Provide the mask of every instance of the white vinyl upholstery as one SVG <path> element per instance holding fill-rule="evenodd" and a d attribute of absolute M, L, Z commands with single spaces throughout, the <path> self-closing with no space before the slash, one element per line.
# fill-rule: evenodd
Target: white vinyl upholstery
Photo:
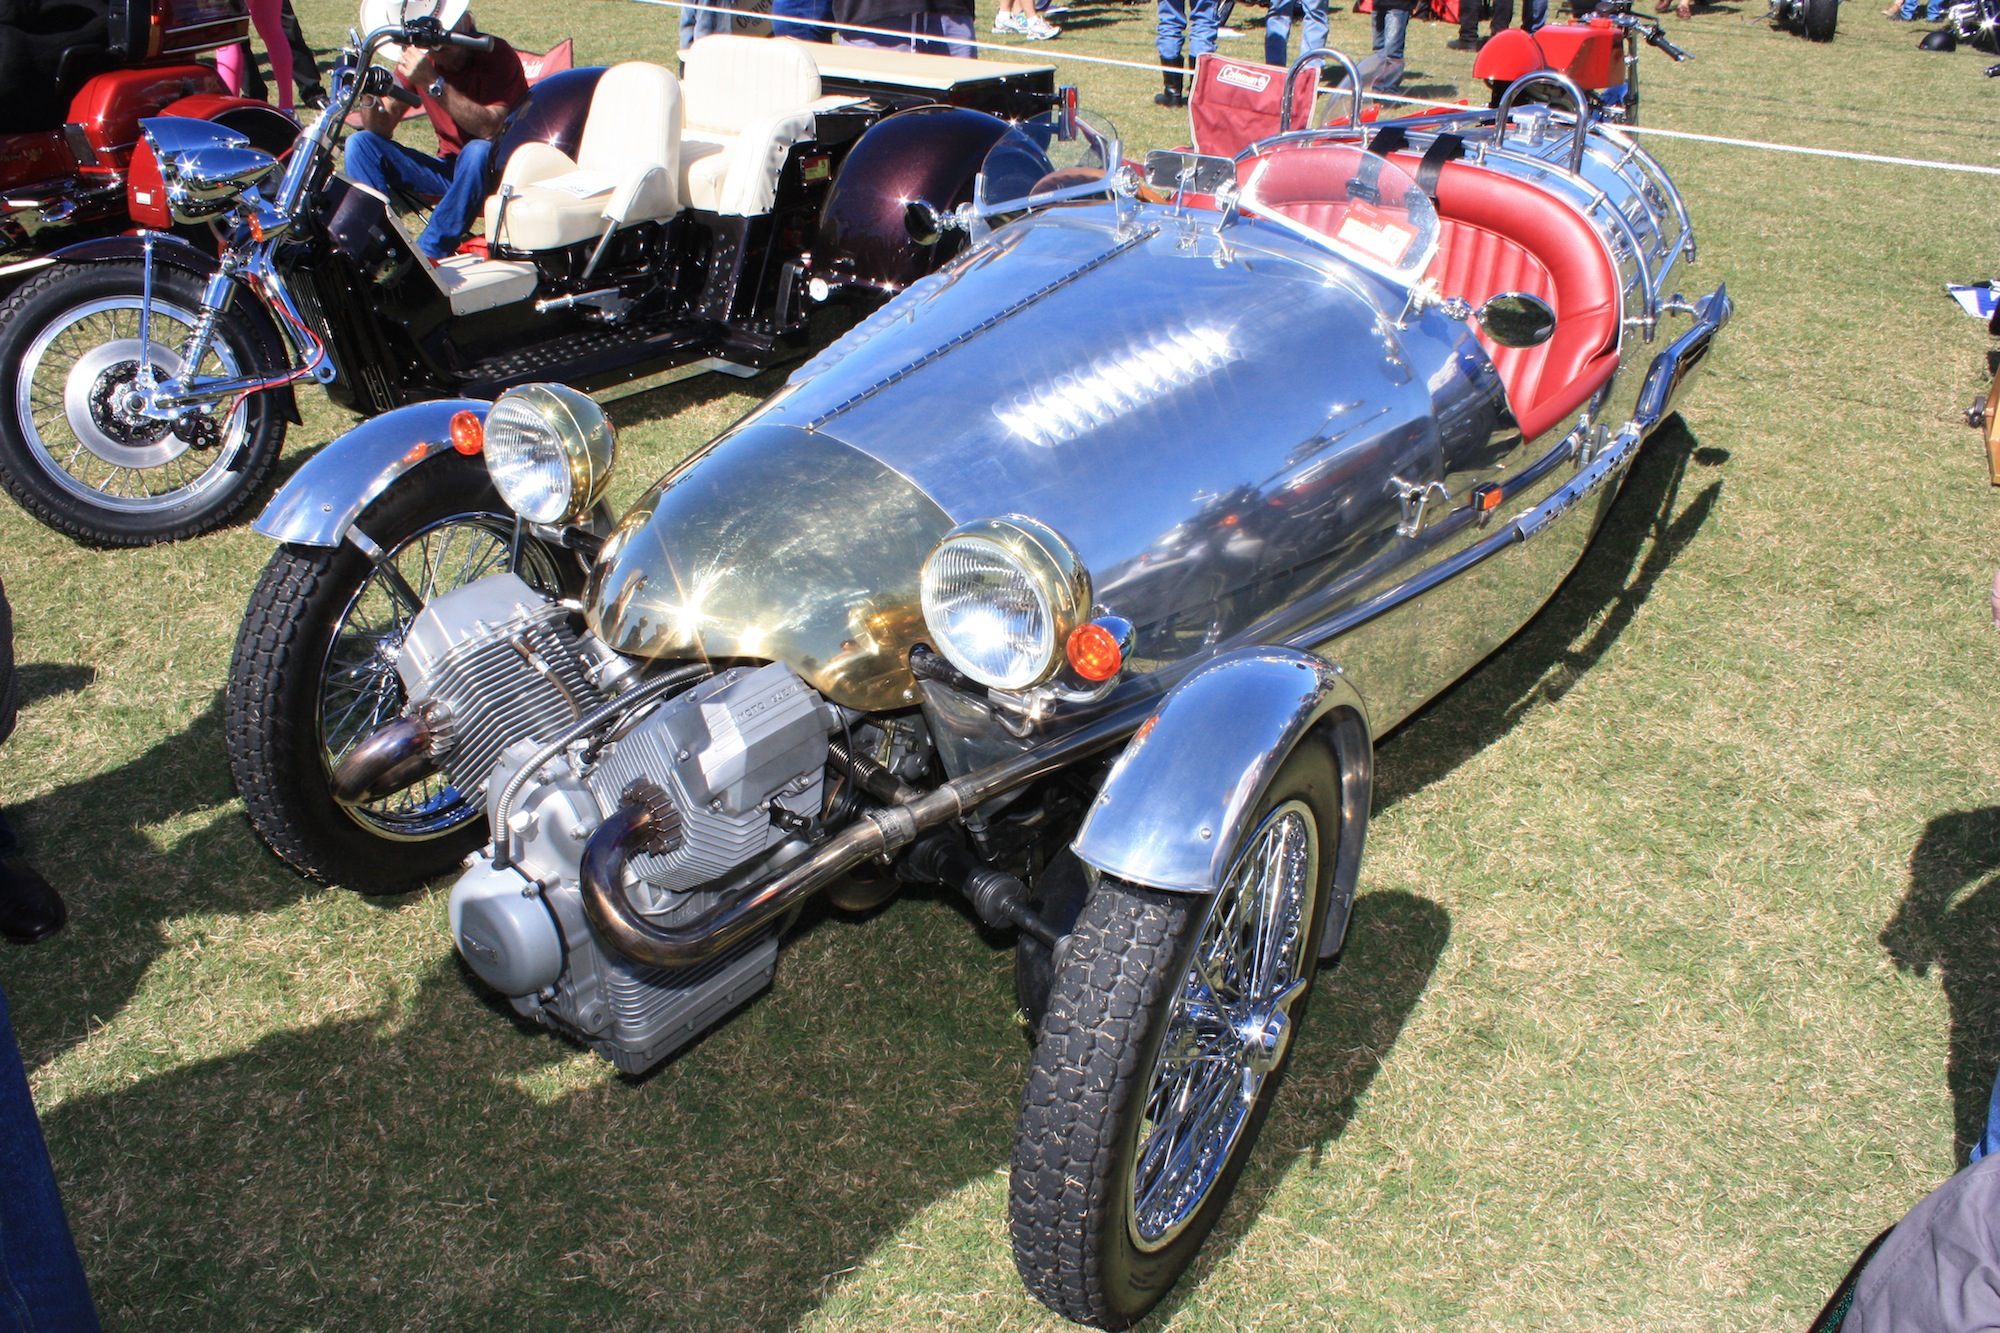
<path fill-rule="evenodd" d="M 519 250 L 546 250 L 600 237 L 608 229 L 647 220 L 670 218 L 682 208 L 679 159 L 684 96 L 680 81 L 667 69 L 639 61 L 612 66 L 598 80 L 575 160 L 548 144 L 524 144 L 512 154 L 501 176 L 501 192 L 487 199 L 486 228 L 489 240 Z M 502 209 L 507 186 L 515 193 Z"/>
<path fill-rule="evenodd" d="M 819 70 L 802 43 L 715 33 L 696 42 L 684 54 L 683 90 L 685 115 L 680 162 L 681 195 L 686 205 L 723 214 L 754 215 L 772 210 L 780 170 L 792 145 L 814 134 L 813 104 L 822 96 Z"/>

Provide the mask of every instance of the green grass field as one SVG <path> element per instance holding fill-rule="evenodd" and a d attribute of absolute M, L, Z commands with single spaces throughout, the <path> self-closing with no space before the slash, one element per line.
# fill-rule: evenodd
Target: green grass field
<path fill-rule="evenodd" d="M 1981 449 L 1957 413 L 1984 388 L 1987 335 L 1939 290 L 1996 268 L 1994 179 L 1654 141 L 1686 195 L 1702 242 L 1701 284 L 1727 281 L 1739 310 L 1678 426 L 1658 435 L 1593 551 L 1542 616 L 1468 680 L 1380 745 L 1376 813 L 1351 944 L 1319 995 L 1285 1094 L 1221 1230 L 1151 1329 L 1801 1329 L 1865 1241 L 1953 1170 L 1979 1122 L 2000 1051 L 2000 725 L 1989 586 L 2000 549 Z M 774 989 L 651 1079 L 633 1082 L 552 1035 L 520 1026 L 453 961 L 443 889 L 377 902 L 301 881 L 260 847 L 231 792 L 218 703 L 237 620 L 270 547 L 243 526 L 171 548 L 111 553 L 74 547 L 0 504 L 0 569 L 17 610 L 28 704 L 4 758 L 0 795 L 74 910 L 65 935 L 0 961 L 80 1247 L 108 1325 L 122 1329 L 1028 1329 L 1057 1325 L 1018 1288 L 1005 1243 L 1005 1168 L 1026 1050 L 1012 1020 L 1011 951 L 945 899 L 906 898 L 867 921 L 820 913 L 787 945 Z M 1669 28 L 1698 61 L 1647 63 L 1650 125 L 2000 165 L 2000 86 L 1980 78 L 1986 56 L 1919 54 L 1914 30 L 1854 3 L 1830 48 L 1770 32 L 1727 3 Z M 620 403 L 623 500 L 775 386 L 711 378 Z M 615 0 L 480 4 L 484 25 L 536 50 L 574 34 L 582 61 L 667 57 L 676 13 Z M 1152 75 L 1073 65 L 1084 92 L 1140 149 L 1183 141 L 1184 120 L 1151 104 Z M 1086 1 L 1052 52 L 1148 58 L 1151 10 Z M 1440 24 L 1414 29 L 1409 83 L 1427 94 L 1484 97 Z M 286 466 L 344 429 L 344 417 L 315 400 Z M 326 46 L 352 17 L 332 0 L 300 0 L 307 30 Z M 1341 10 L 1331 40 L 1365 52 L 1367 20 Z"/>

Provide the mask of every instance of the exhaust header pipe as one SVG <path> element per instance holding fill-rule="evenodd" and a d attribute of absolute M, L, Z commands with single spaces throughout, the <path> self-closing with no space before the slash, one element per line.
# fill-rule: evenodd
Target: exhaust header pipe
<path fill-rule="evenodd" d="M 1103 716 L 1050 743 L 945 783 L 888 808 L 864 813 L 840 833 L 760 883 L 681 926 L 665 928 L 632 909 L 622 880 L 632 852 L 666 832 L 658 809 L 634 792 L 600 825 L 585 846 L 579 876 L 584 909 L 594 929 L 609 947 L 637 963 L 672 970 L 702 963 L 754 933 L 864 861 L 900 850 L 922 833 L 996 797 L 1125 740 L 1154 712 L 1159 700 L 1148 697 Z"/>
<path fill-rule="evenodd" d="M 431 716 L 427 712 L 400 718 L 364 738 L 344 755 L 332 773 L 331 788 L 335 800 L 343 806 L 357 806 L 379 800 L 439 772 L 438 758 L 442 752 Z"/>

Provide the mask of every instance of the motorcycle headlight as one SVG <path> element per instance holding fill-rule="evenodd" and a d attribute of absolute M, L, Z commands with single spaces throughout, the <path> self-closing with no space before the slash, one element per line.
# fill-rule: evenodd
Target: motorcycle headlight
<path fill-rule="evenodd" d="M 533 384 L 506 391 L 494 404 L 485 421 L 483 451 L 492 480 L 504 501 L 517 513 L 534 522 L 550 524 L 570 523 L 584 515 L 601 499 L 610 477 L 615 453 L 615 433 L 599 407 L 580 391 L 554 384 Z"/>
<path fill-rule="evenodd" d="M 1016 514 L 966 523 L 948 533 L 926 559 L 921 574 L 921 602 L 925 621 L 939 651 L 962 673 L 983 685 L 1006 690 L 1027 689 L 1049 678 L 1061 664 L 1062 645 L 1087 614 L 1092 594 L 1088 572 L 1067 542 L 1043 524 Z"/>

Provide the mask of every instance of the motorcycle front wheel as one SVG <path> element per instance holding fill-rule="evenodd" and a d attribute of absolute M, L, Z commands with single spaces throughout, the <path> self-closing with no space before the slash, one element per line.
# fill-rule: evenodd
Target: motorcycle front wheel
<path fill-rule="evenodd" d="M 1837 26 L 1839 0 L 1802 0 L 1801 30 L 1808 39 L 1815 42 L 1827 42 L 1833 40 Z"/>
<path fill-rule="evenodd" d="M 52 528 L 87 543 L 112 547 L 145 545 L 195 536 L 228 522 L 254 497 L 270 473 L 285 440 L 286 422 L 269 394 L 251 395 L 221 421 L 202 416 L 191 423 L 167 423 L 135 414 L 123 403 L 140 367 L 144 271 L 133 264 L 57 265 L 29 278 L 0 307 L 0 482 L 29 513 Z M 202 283 L 195 276 L 164 265 L 155 266 L 148 362 L 159 377 L 185 375 L 181 354 L 200 317 Z M 220 316 L 212 345 L 196 373 L 227 378 L 255 372 L 261 367 L 260 340 L 243 312 L 233 309 Z"/>
<path fill-rule="evenodd" d="M 1016 1266 L 1032 1295 L 1072 1320 L 1106 1329 L 1128 1328 L 1164 1296 L 1187 1267 L 1223 1209 L 1273 1102 L 1317 969 L 1316 947 L 1332 893 L 1339 813 L 1338 780 L 1330 751 L 1311 741 L 1294 749 L 1272 781 L 1222 887 L 1211 897 L 1157 891 L 1105 877 L 1096 884 L 1061 949 L 1017 1123 L 1010 1182 L 1010 1231 Z"/>
<path fill-rule="evenodd" d="M 344 807 L 331 796 L 332 769 L 354 745 L 401 714 L 406 697 L 394 663 L 413 618 L 434 597 L 508 568 L 514 520 L 479 461 L 448 452 L 406 476 L 358 517 L 355 526 L 385 554 L 378 565 L 348 541 L 334 548 L 283 545 L 272 557 L 250 600 L 234 651 L 224 702 L 231 773 L 255 830 L 282 859 L 310 877 L 372 895 L 406 891 L 453 867 L 483 839 L 484 807 L 438 774 L 363 807 Z M 580 589 L 583 572 L 573 556 L 530 539 L 523 544 L 519 575 L 533 587 L 559 597 Z"/>

